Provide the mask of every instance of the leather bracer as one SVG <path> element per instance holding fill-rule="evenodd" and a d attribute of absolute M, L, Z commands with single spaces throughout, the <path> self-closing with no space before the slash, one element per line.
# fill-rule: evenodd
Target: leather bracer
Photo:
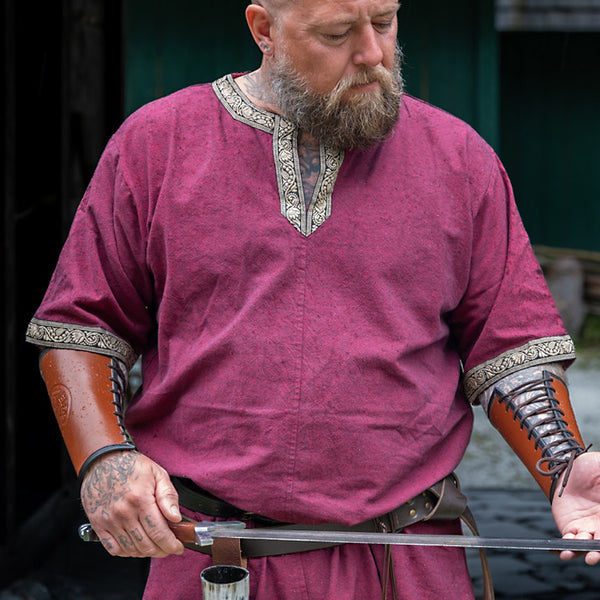
<path fill-rule="evenodd" d="M 491 421 L 531 473 L 548 498 L 552 501 L 558 479 L 566 471 L 559 496 L 566 485 L 574 459 L 585 450 L 570 401 L 563 367 L 558 363 L 549 363 L 523 369 L 501 379 L 482 393 L 478 399 Z"/>
<path fill-rule="evenodd" d="M 134 450 L 135 446 L 124 428 L 123 417 L 124 396 L 127 383 L 127 372 L 124 364 L 116 358 L 84 351 L 64 349 L 53 349 L 43 353 L 40 359 L 40 369 L 47 388 L 55 415 L 72 462 L 81 481 L 93 460 L 106 453 L 115 450 Z"/>

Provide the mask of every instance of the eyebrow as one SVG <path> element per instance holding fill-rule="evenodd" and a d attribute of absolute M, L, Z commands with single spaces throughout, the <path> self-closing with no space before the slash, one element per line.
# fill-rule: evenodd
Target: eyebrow
<path fill-rule="evenodd" d="M 382 16 L 394 13 L 396 13 L 400 10 L 401 6 L 401 3 L 397 2 L 394 3 L 389 5 L 389 7 L 384 9 L 379 13 L 374 16 Z"/>
<path fill-rule="evenodd" d="M 386 8 L 385 8 L 378 13 L 372 16 L 376 18 L 391 16 L 399 11 L 401 7 L 401 3 L 395 3 Z M 340 19 L 340 20 L 324 22 L 320 23 L 319 26 L 330 26 L 353 25 L 356 21 L 356 19 Z"/>

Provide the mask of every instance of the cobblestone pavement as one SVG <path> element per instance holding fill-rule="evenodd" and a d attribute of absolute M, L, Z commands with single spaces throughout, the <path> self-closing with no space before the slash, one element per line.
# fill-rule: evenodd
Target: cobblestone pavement
<path fill-rule="evenodd" d="M 497 600 L 600 600 L 600 565 L 591 568 L 580 559 L 565 562 L 549 552 L 539 551 L 504 551 L 488 550 L 487 554 L 492 572 Z M 546 497 L 538 490 L 467 490 L 471 508 L 477 520 L 481 535 L 493 537 L 536 538 L 553 538 L 558 536 Z M 477 552 L 468 550 L 468 560 L 476 594 L 481 594 L 481 569 Z"/>

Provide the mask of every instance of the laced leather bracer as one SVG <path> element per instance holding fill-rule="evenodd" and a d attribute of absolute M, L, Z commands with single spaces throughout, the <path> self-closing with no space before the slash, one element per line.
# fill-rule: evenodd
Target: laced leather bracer
<path fill-rule="evenodd" d="M 575 458 L 586 451 L 576 421 L 570 401 L 563 367 L 558 363 L 549 363 L 526 368 L 501 379 L 482 393 L 478 399 L 495 428 L 499 431 L 531 473 L 551 502 L 554 496 L 556 485 L 561 475 L 565 473 L 559 493 L 559 497 L 565 488 Z"/>
<path fill-rule="evenodd" d="M 135 450 L 135 446 L 131 440 L 124 426 L 123 417 L 125 391 L 127 387 L 127 371 L 125 365 L 116 358 L 84 351 L 64 349 L 52 349 L 42 353 L 40 360 L 40 369 L 47 388 L 55 416 L 72 462 L 81 481 L 93 461 L 104 454 L 117 450 Z"/>

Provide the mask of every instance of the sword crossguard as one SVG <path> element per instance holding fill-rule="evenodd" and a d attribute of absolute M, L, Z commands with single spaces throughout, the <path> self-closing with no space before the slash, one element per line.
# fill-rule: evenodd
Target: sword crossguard
<path fill-rule="evenodd" d="M 221 522 L 201 521 L 194 524 L 195 540 L 197 545 L 202 546 L 202 547 L 212 545 L 214 540 L 211 534 L 216 529 L 222 530 L 223 529 L 245 529 L 246 525 L 240 521 L 225 521 Z"/>

